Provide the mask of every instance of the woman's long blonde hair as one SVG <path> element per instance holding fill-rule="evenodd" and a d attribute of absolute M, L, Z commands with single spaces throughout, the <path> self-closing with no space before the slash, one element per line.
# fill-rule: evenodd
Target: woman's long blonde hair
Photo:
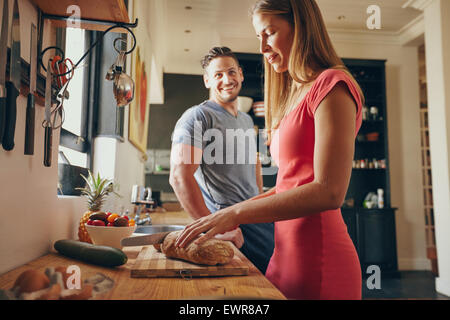
<path fill-rule="evenodd" d="M 265 118 L 268 137 L 268 144 L 270 144 L 272 130 L 277 128 L 282 118 L 287 114 L 296 94 L 297 89 L 294 83 L 307 84 L 315 80 L 322 70 L 330 68 L 344 70 L 354 82 L 359 91 L 362 100 L 364 97 L 361 89 L 336 52 L 329 37 L 321 12 L 315 0 L 258 0 L 251 11 L 251 15 L 258 14 L 264 14 L 277 15 L 288 21 L 294 27 L 294 37 L 289 59 L 287 72 L 277 74 L 265 58 L 265 91 L 264 95 L 265 105 Z"/>

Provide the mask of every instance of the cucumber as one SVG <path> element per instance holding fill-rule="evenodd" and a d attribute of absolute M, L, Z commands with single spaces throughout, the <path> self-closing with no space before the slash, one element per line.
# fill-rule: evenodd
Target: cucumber
<path fill-rule="evenodd" d="M 126 263 L 128 259 L 126 255 L 122 250 L 115 248 L 106 246 L 94 245 L 89 243 L 72 240 L 59 240 L 54 243 L 54 248 L 61 254 L 68 257 L 89 263 L 106 267 L 114 267 L 122 265 Z"/>

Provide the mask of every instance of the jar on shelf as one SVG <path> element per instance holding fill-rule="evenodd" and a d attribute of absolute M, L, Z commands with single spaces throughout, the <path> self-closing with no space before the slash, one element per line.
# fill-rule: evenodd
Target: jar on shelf
<path fill-rule="evenodd" d="M 375 106 L 371 106 L 370 109 L 370 120 L 374 121 L 378 120 L 378 108 Z"/>
<path fill-rule="evenodd" d="M 369 119 L 369 110 L 367 106 L 363 106 L 362 111 L 362 120 L 365 121 Z"/>
<path fill-rule="evenodd" d="M 379 164 L 378 159 L 377 161 L 374 157 L 373 162 L 374 169 L 379 169 Z"/>

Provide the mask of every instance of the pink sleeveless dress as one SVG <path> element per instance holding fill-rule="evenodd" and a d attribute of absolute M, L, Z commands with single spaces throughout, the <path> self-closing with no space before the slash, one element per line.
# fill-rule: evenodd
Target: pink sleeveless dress
<path fill-rule="evenodd" d="M 340 209 L 323 212 L 297 219 L 275 222 L 275 249 L 266 272 L 266 277 L 289 299 L 361 299 L 362 282 L 360 265 L 357 253 L 342 217 Z M 282 192 L 311 182 L 314 178 L 313 160 L 315 139 L 314 125 L 314 113 L 327 94 L 341 81 L 346 84 L 357 105 L 357 114 L 355 138 L 362 122 L 362 108 L 361 99 L 356 87 L 348 75 L 341 70 L 328 69 L 321 73 L 301 103 L 281 121 L 279 128 L 274 133 L 271 146 L 271 153 L 279 167 L 276 185 L 276 193 Z"/>

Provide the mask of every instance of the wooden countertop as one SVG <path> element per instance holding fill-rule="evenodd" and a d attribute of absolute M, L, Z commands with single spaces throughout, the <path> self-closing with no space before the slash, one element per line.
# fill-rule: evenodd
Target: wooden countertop
<path fill-rule="evenodd" d="M 114 288 L 102 297 L 102 299 L 121 300 L 160 300 L 183 299 L 226 299 L 231 297 L 243 299 L 247 298 L 286 299 L 281 292 L 270 283 L 248 259 L 239 252 L 243 260 L 250 267 L 248 276 L 194 278 L 190 280 L 178 278 L 130 278 L 130 270 L 142 247 L 127 247 L 123 249 L 129 259 L 126 264 L 117 268 L 107 268 L 88 264 L 68 258 L 53 252 L 6 273 L 0 276 L 0 289 L 10 289 L 19 275 L 24 271 L 31 268 L 43 271 L 48 267 L 52 267 L 76 265 L 80 267 L 82 280 L 101 272 L 115 281 Z M 167 212 L 151 214 L 153 224 L 178 224 L 187 225 L 191 220 L 186 212 Z"/>

